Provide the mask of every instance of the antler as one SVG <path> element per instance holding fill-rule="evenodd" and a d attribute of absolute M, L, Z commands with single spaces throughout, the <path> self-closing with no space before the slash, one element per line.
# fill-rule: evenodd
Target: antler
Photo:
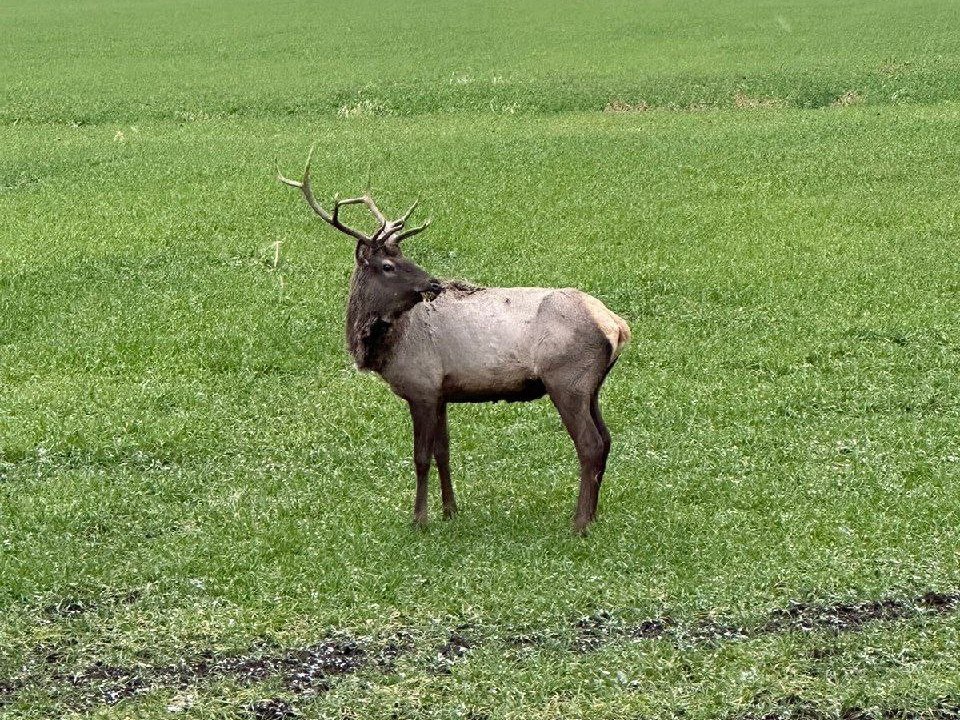
<path fill-rule="evenodd" d="M 289 186 L 300 189 L 310 208 L 326 222 L 335 228 L 361 242 L 374 246 L 390 244 L 395 246 L 402 240 L 425 230 L 431 224 L 429 219 L 419 226 L 404 232 L 405 223 L 418 205 L 419 199 L 400 218 L 391 221 L 386 218 L 373 199 L 368 189 L 362 196 L 342 199 L 335 195 L 332 212 L 328 212 L 318 203 L 313 194 L 310 182 L 310 169 L 314 145 L 308 155 L 302 181 L 293 180 L 285 177 L 277 166 L 279 181 Z M 339 211 L 342 206 L 364 204 L 379 223 L 379 227 L 372 235 L 368 235 L 339 221 Z"/>

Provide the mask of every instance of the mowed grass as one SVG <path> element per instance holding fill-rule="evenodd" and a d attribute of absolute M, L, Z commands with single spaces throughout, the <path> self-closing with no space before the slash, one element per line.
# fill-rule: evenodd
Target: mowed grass
<path fill-rule="evenodd" d="M 0 93 L 0 462 L 0 712 L 13 717 L 245 717 L 259 698 L 282 697 L 307 717 L 720 717 L 834 715 L 853 709 L 932 712 L 958 694 L 960 623 L 956 614 L 921 612 L 863 623 L 855 632 L 764 630 L 774 609 L 960 591 L 956 529 L 960 520 L 960 278 L 957 261 L 960 113 L 950 82 L 951 5 L 801 4 L 763 14 L 794 29 L 770 40 L 752 5 L 719 3 L 685 24 L 694 7 L 605 5 L 551 14 L 532 6 L 496 12 L 444 7 L 442 33 L 419 21 L 427 6 L 322 10 L 282 4 L 264 19 L 247 7 L 43 3 L 6 8 L 3 22 L 17 31 L 3 61 L 20 72 Z M 343 348 L 343 313 L 353 249 L 273 179 L 275 158 L 293 176 L 314 141 L 317 195 L 358 191 L 369 171 L 381 204 L 396 212 L 418 195 L 434 227 L 409 242 L 408 254 L 433 272 L 490 285 L 573 285 L 595 294 L 630 322 L 635 336 L 601 396 L 615 442 L 597 525 L 585 540 L 569 533 L 577 480 L 574 450 L 549 402 L 452 409 L 453 471 L 463 513 L 445 524 L 433 496 L 429 531 L 410 528 L 413 475 L 407 409 L 376 377 L 355 373 Z M 373 659 L 391 641 L 401 648 L 389 663 L 368 663 L 313 695 L 215 673 L 180 685 L 154 670 L 194 658 L 307 647 L 330 638 L 352 638 Z M 922 90 L 907 103 L 874 94 L 868 71 L 890 47 Z M 114 706 L 98 689 L 124 683 L 99 666 L 151 680 Z M 834 50 L 830 72 L 819 72 L 796 27 Z M 673 107 L 641 113 L 598 113 L 608 97 Z M 780 107 L 735 107 L 734 92 L 789 100 Z M 503 64 L 511 81 L 450 81 L 458 66 L 484 78 Z M 654 618 L 668 630 L 637 639 L 622 630 Z M 691 77 L 712 77 L 706 97 L 685 94 Z M 466 655 L 445 649 L 452 632 L 470 641 Z M 864 100 L 848 108 L 828 105 L 848 89 Z M 380 104 L 350 104 L 372 87 Z M 405 43 L 396 23 L 421 39 Z"/>

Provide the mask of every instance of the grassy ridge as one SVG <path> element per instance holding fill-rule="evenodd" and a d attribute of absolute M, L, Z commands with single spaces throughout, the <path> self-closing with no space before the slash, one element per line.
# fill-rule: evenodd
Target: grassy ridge
<path fill-rule="evenodd" d="M 364 0 L 341 7 L 284 0 L 269 5 L 245 0 L 225 5 L 217 2 L 88 0 L 70 2 L 7 2 L 0 16 L 6 40 L 0 51 L 0 122 L 105 123 L 247 115 L 276 117 L 340 113 L 415 114 L 454 110 L 502 113 L 601 109 L 612 101 L 670 107 L 731 106 L 738 95 L 804 107 L 825 106 L 851 90 L 866 103 L 877 104 L 960 99 L 960 12 L 952 3 L 923 0 L 899 3 L 810 1 L 783 5 L 736 0 L 720 3 L 604 0 L 592 3 L 461 3 L 408 0 L 386 4 Z"/>

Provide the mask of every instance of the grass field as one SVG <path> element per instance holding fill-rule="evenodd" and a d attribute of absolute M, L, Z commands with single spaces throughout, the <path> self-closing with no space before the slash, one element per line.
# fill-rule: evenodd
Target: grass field
<path fill-rule="evenodd" d="M 363 2 L 334 7 L 302 3 L 9 0 L 0 10 L 0 535 L 0 716 L 14 718 L 580 718 L 948 718 L 960 714 L 960 74 L 960 11 L 954 2 L 601 2 L 592 4 Z M 427 532 L 410 528 L 413 476 L 407 409 L 375 376 L 356 374 L 343 347 L 343 311 L 353 251 L 275 180 L 274 159 L 293 175 L 314 141 L 317 195 L 358 191 L 370 167 L 375 194 L 393 211 L 418 196 L 435 224 L 406 250 L 432 273 L 493 285 L 580 286 L 629 320 L 635 336 L 601 396 L 615 441 L 597 523 L 586 539 L 569 532 L 577 476 L 574 450 L 549 402 L 452 408 L 453 470 L 462 514 L 445 524 L 434 496 Z"/>

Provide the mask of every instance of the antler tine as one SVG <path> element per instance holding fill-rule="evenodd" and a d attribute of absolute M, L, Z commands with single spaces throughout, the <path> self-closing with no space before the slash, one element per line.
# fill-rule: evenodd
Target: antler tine
<path fill-rule="evenodd" d="M 373 199 L 372 194 L 372 161 L 368 161 L 367 168 L 366 178 L 362 200 L 376 219 L 380 226 L 378 230 L 374 235 L 375 238 L 382 232 L 388 221 Z"/>
<path fill-rule="evenodd" d="M 382 227 L 387 224 L 388 221 L 373 199 L 368 188 L 361 200 L 365 203 L 370 211 L 374 216 Z"/>
<path fill-rule="evenodd" d="M 401 233 L 392 239 L 392 242 L 397 243 L 406 238 L 416 235 L 425 230 L 430 226 L 432 219 L 428 219 L 422 224 L 416 227 Z"/>
<path fill-rule="evenodd" d="M 309 151 L 304 171 L 303 180 L 298 182 L 285 177 L 280 171 L 278 162 L 278 180 L 286 185 L 300 189 L 306 201 L 313 211 L 330 225 L 361 242 L 368 243 L 372 242 L 372 237 L 365 234 L 340 222 L 338 216 L 338 210 L 341 205 L 365 202 L 365 198 L 356 198 L 345 200 L 335 200 L 333 215 L 329 213 L 315 200 L 310 183 L 310 171 L 314 145 Z"/>
<path fill-rule="evenodd" d="M 419 204 L 418 198 L 403 215 L 396 220 L 390 222 L 382 230 L 381 236 L 387 244 L 396 245 L 404 239 L 417 234 L 425 230 L 431 224 L 430 218 L 421 225 L 401 233 L 406 222 Z"/>
<path fill-rule="evenodd" d="M 414 202 L 406 212 L 405 214 L 400 217 L 397 221 L 400 224 L 401 228 L 417 207 L 419 204 L 419 198 L 414 201 Z"/>
<path fill-rule="evenodd" d="M 275 160 L 277 169 L 277 179 L 282 183 L 295 188 L 302 188 L 303 185 L 302 182 L 296 181 L 288 178 L 283 175 L 279 165 L 279 159 Z"/>
<path fill-rule="evenodd" d="M 340 199 L 338 193 L 334 197 L 334 201 L 332 217 L 334 220 L 338 220 L 339 211 L 340 207 L 347 205 L 351 205 L 363 203 L 364 199 L 361 197 Z"/>
<path fill-rule="evenodd" d="M 276 160 L 277 172 L 277 176 L 279 181 L 292 187 L 303 189 L 305 185 L 309 186 L 309 176 L 312 157 L 316 145 L 315 143 L 310 146 L 304 170 L 304 178 L 302 182 L 293 180 L 285 177 L 280 170 L 279 160 Z"/>
<path fill-rule="evenodd" d="M 332 216 L 335 221 L 338 218 L 339 208 L 346 205 L 365 204 L 379 224 L 379 229 L 368 238 L 372 241 L 377 239 L 382 234 L 385 227 L 389 224 L 388 221 L 370 196 L 366 194 L 355 198 L 340 199 L 335 195 L 334 202 L 334 207 Z"/>

